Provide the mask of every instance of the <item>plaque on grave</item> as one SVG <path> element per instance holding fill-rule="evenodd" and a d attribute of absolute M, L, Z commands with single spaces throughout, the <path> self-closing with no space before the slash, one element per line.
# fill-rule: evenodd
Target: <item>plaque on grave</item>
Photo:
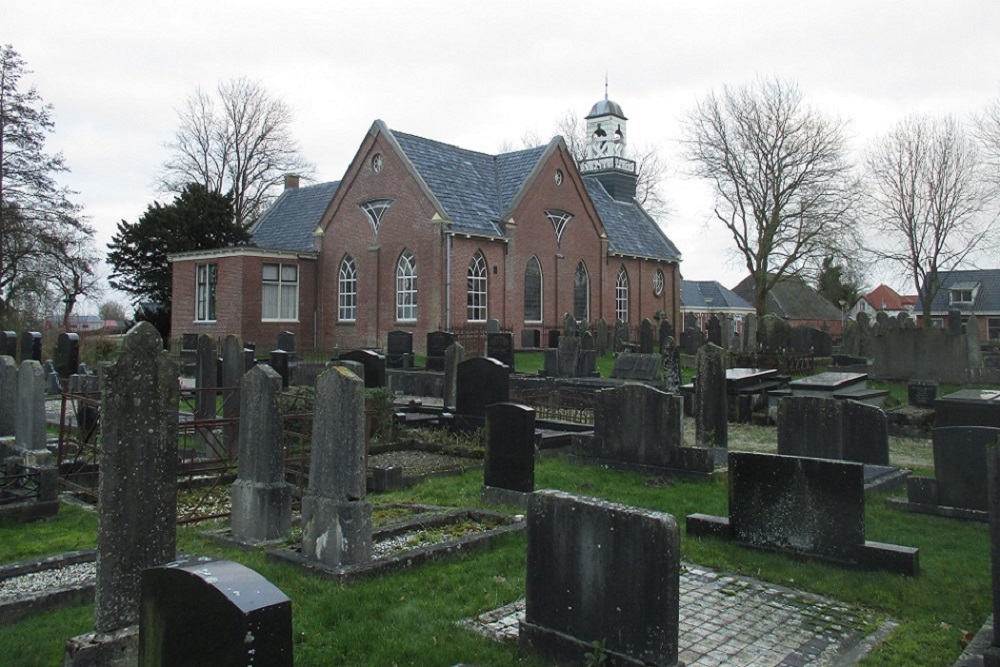
<path fill-rule="evenodd" d="M 515 367 L 515 361 L 512 334 L 508 333 L 487 333 L 487 356 L 496 359 L 513 370 Z"/>
<path fill-rule="evenodd" d="M 386 364 L 388 368 L 395 368 L 397 369 L 408 368 L 412 366 L 413 343 L 413 333 L 406 331 L 397 330 L 389 332 L 387 336 L 387 347 Z"/>
<path fill-rule="evenodd" d="M 937 397 L 939 383 L 931 381 L 910 381 L 908 384 L 908 405 L 921 408 L 934 408 L 935 401 Z"/>
<path fill-rule="evenodd" d="M 435 331 L 427 334 L 426 365 L 427 370 L 432 371 L 443 371 L 445 363 L 445 350 L 456 341 L 453 333 L 442 331 Z"/>

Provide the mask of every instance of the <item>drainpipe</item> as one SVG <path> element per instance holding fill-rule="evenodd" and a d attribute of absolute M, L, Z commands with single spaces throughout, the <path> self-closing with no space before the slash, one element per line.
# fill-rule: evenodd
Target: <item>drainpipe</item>
<path fill-rule="evenodd" d="M 451 291 L 452 281 L 451 268 L 452 248 L 454 236 L 445 232 L 445 297 L 444 320 L 444 330 L 451 331 Z"/>

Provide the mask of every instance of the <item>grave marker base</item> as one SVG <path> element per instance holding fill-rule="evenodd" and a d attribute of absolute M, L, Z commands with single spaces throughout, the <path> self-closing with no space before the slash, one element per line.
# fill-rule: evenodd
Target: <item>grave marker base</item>
<path fill-rule="evenodd" d="M 585 655 L 596 651 L 593 645 L 561 632 L 521 620 L 519 627 L 518 643 L 520 648 L 543 655 L 553 660 L 568 664 L 585 664 Z M 609 667 L 647 667 L 653 663 L 641 660 L 604 648 L 603 653 L 605 660 L 599 664 Z M 655 663 L 656 667 L 684 667 L 685 663 L 678 661 Z"/>
<path fill-rule="evenodd" d="M 523 492 L 494 486 L 484 485 L 481 490 L 481 502 L 488 505 L 501 505 L 526 509 L 530 492 Z"/>
<path fill-rule="evenodd" d="M 138 638 L 139 626 L 135 624 L 110 633 L 89 633 L 70 638 L 66 643 L 63 667 L 133 667 L 138 664 Z"/>

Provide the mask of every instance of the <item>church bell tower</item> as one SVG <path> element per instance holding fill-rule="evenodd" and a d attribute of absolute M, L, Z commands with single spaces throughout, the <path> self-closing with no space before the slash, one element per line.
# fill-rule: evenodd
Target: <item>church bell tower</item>
<path fill-rule="evenodd" d="M 637 173 L 635 161 L 627 158 L 627 120 L 619 104 L 608 99 L 606 83 L 605 97 L 594 105 L 586 117 L 588 137 L 587 156 L 579 166 L 581 174 L 588 176 L 596 176 L 613 198 L 623 201 L 630 201 L 635 197 Z"/>

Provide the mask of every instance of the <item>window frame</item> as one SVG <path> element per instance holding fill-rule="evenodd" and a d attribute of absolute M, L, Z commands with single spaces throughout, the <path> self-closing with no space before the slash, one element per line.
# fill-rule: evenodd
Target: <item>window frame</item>
<path fill-rule="evenodd" d="M 616 321 L 619 320 L 627 324 L 629 321 L 629 280 L 628 273 L 624 265 L 622 265 L 617 275 L 615 293 L 615 303 Z"/>
<path fill-rule="evenodd" d="M 412 322 L 418 321 L 418 293 L 416 259 L 410 251 L 404 250 L 400 255 L 396 265 L 396 287 L 395 291 L 396 303 L 396 322 Z"/>
<path fill-rule="evenodd" d="M 589 321 L 590 317 L 590 280 L 589 271 L 584 261 L 580 259 L 574 272 L 573 291 L 573 317 L 579 321 Z M 581 268 L 584 279 L 582 285 L 585 293 L 583 294 L 584 304 L 583 313 L 581 314 L 578 309 L 578 300 L 580 297 L 578 290 L 581 286 L 581 284 L 578 279 L 581 274 Z"/>
<path fill-rule="evenodd" d="M 345 255 L 342 259 L 338 271 L 338 283 L 337 287 L 338 299 L 338 307 L 337 316 L 338 322 L 353 323 L 357 321 L 357 292 L 358 284 L 356 264 L 350 255 Z M 345 269 L 350 269 L 350 275 L 345 277 Z"/>
<path fill-rule="evenodd" d="M 488 321 L 488 264 L 482 252 L 477 250 L 470 261 L 467 270 L 467 303 L 466 318 L 468 322 L 480 323 Z"/>
<path fill-rule="evenodd" d="M 543 322 L 544 318 L 544 276 L 540 260 L 533 255 L 526 264 L 524 272 L 523 298 L 524 320 L 526 324 L 539 324 Z M 528 298 L 529 280 L 528 271 L 531 266 L 537 267 L 537 289 L 538 299 L 537 312 L 538 316 L 537 319 L 529 317 L 528 306 L 529 301 Z"/>
<path fill-rule="evenodd" d="M 296 264 L 279 262 L 263 262 L 262 268 L 261 282 L 262 286 L 261 295 L 261 322 L 299 322 L 300 280 L 300 266 Z M 277 311 L 277 317 L 266 317 L 267 300 L 264 295 L 268 287 L 277 289 L 276 307 Z M 284 295 L 286 291 L 284 288 L 294 286 L 294 310 L 291 317 L 282 317 L 283 307 L 285 299 Z M 266 279 L 266 267 L 277 267 L 277 279 Z M 288 279 L 284 277 L 286 268 L 292 268 L 296 271 L 294 279 Z"/>
<path fill-rule="evenodd" d="M 196 264 L 195 299 L 195 307 L 194 322 L 217 322 L 217 297 L 218 263 Z"/>

